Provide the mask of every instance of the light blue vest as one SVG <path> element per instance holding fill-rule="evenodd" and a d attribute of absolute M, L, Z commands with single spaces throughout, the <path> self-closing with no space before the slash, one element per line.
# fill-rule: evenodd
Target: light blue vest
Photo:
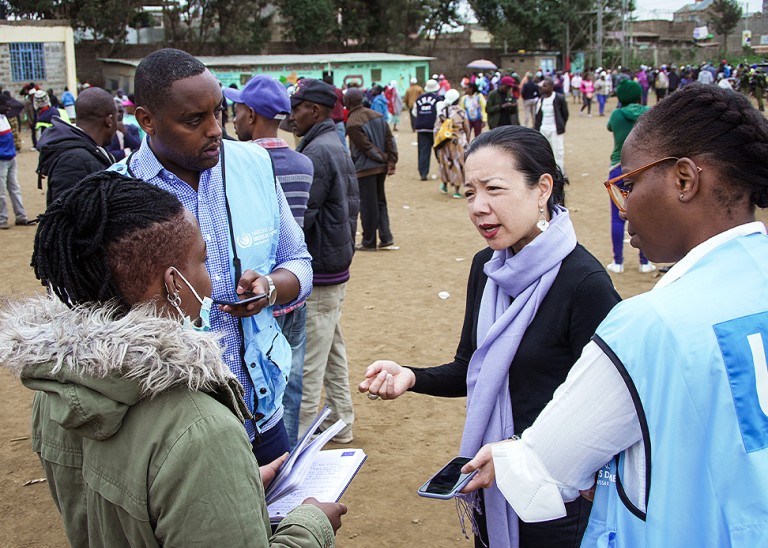
<path fill-rule="evenodd" d="M 228 235 L 229 249 L 230 274 L 235 288 L 242 272 L 250 268 L 262 275 L 268 274 L 275 268 L 280 222 L 280 217 L 274 173 L 270 157 L 266 150 L 251 143 L 243 143 L 224 140 L 221 148 L 222 174 L 225 188 L 230 231 Z M 281 405 L 291 366 L 291 349 L 272 314 L 272 307 L 265 307 L 259 314 L 240 320 L 244 344 L 243 360 L 254 387 L 254 402 L 247 402 L 257 420 L 256 425 L 259 430 Z M 133 176 L 126 164 L 122 162 L 114 165 L 109 169 Z M 235 257 L 240 262 L 236 267 Z"/>
<path fill-rule="evenodd" d="M 768 546 L 768 367 L 765 356 L 768 351 L 768 236 L 754 234 L 730 240 L 705 256 L 680 279 L 666 287 L 630 299 L 618 305 L 600 325 L 594 338 L 622 374 L 634 401 L 642 429 L 646 456 L 646 492 L 645 513 L 636 507 L 623 490 L 624 452 L 599 472 L 595 500 L 582 547 L 749 547 Z"/>

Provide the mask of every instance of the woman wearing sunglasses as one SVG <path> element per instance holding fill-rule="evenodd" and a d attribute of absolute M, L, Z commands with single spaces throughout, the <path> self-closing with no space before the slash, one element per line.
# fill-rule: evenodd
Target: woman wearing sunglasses
<path fill-rule="evenodd" d="M 379 360 L 369 366 L 359 390 L 387 399 L 395 399 L 407 390 L 437 396 L 469 398 L 460 455 L 473 456 L 483 444 L 521 434 L 537 417 L 578 358 L 595 329 L 619 299 L 605 270 L 587 250 L 579 245 L 567 210 L 563 206 L 565 181 L 546 138 L 540 132 L 517 125 L 501 127 L 481 134 L 470 145 L 465 164 L 466 181 L 464 189 L 469 216 L 488 247 L 475 255 L 469 276 L 464 324 L 454 361 L 425 369 L 402 367 L 393 361 Z M 565 548 L 580 545 L 591 506 L 582 498 L 569 503 L 561 518 L 547 523 L 521 523 L 496 487 L 490 486 L 468 500 L 475 510 L 475 545 L 493 548 Z"/>
<path fill-rule="evenodd" d="M 494 482 L 522 518 L 531 522 L 564 516 L 563 503 L 596 486 L 594 505 L 584 540 L 584 546 L 747 546 L 768 546 L 768 241 L 764 224 L 755 220 L 755 209 L 768 207 L 768 121 L 744 98 L 713 86 L 693 84 L 671 95 L 640 118 L 622 149 L 623 190 L 615 179 L 604 183 L 627 224 L 632 243 L 652 261 L 676 263 L 651 291 L 623 302 L 606 317 L 554 398 L 520 439 L 484 447 L 464 470 L 481 468 L 468 490 Z"/>

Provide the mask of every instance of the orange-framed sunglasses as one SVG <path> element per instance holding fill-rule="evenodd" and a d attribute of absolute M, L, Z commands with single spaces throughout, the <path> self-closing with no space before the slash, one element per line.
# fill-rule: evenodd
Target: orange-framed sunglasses
<path fill-rule="evenodd" d="M 681 158 L 673 157 L 665 157 L 629 172 L 623 174 L 604 182 L 604 184 L 613 202 L 622 213 L 626 213 L 626 200 L 630 192 L 620 187 L 616 183 L 653 167 L 663 162 L 671 160 L 677 161 Z M 703 170 L 700 167 L 696 166 L 699 173 Z"/>

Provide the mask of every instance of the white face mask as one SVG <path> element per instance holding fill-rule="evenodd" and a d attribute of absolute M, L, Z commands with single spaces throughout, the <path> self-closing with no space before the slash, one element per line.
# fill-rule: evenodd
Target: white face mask
<path fill-rule="evenodd" d="M 197 325 L 196 321 L 192 321 L 188 315 L 184 315 L 179 307 L 180 301 L 177 296 L 173 301 L 170 296 L 170 291 L 168 297 L 170 302 L 179 312 L 183 317 L 183 328 L 201 332 L 206 332 L 210 331 L 210 315 L 213 302 L 210 297 L 201 298 L 194 288 L 177 268 L 171 267 L 179 276 L 184 282 L 201 305 L 200 314 L 198 318 L 200 325 Z"/>

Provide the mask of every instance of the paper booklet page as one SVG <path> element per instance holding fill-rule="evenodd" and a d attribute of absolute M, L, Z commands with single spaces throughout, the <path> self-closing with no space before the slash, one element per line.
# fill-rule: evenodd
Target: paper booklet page
<path fill-rule="evenodd" d="M 344 492 L 367 457 L 362 449 L 336 449 L 317 452 L 315 457 L 303 480 L 297 488 L 276 501 L 268 505 L 268 510 L 270 521 L 275 522 L 282 520 L 286 514 L 299 505 L 308 497 L 313 497 L 322 502 L 338 502 Z"/>

